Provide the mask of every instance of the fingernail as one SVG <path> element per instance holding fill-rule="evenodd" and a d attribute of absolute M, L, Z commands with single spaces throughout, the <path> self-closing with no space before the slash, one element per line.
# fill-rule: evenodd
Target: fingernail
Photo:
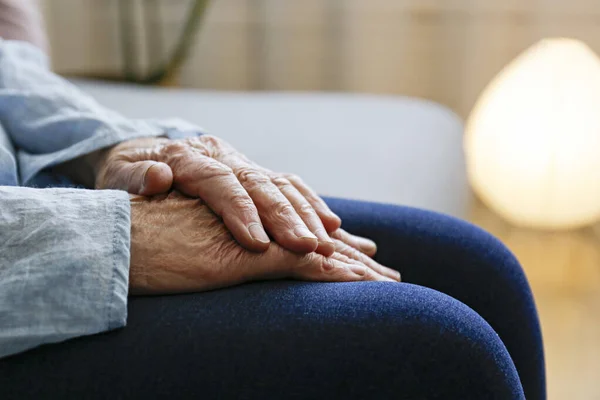
<path fill-rule="evenodd" d="M 402 281 L 401 276 L 401 274 L 400 273 L 396 271 L 396 278 L 398 282 L 401 282 Z"/>
<path fill-rule="evenodd" d="M 318 229 L 314 232 L 317 237 L 320 244 L 327 244 L 334 245 L 334 241 L 332 240 L 324 229 Z"/>
<path fill-rule="evenodd" d="M 340 217 L 334 213 L 332 212 L 330 212 L 330 217 L 334 219 L 338 223 L 341 225 L 341 221 L 342 222 Z"/>
<path fill-rule="evenodd" d="M 333 241 L 329 240 L 318 239 L 318 240 L 319 245 L 328 246 L 332 246 L 335 250 L 335 243 Z"/>
<path fill-rule="evenodd" d="M 248 225 L 248 228 L 249 232 L 253 239 L 262 243 L 270 243 L 270 240 L 268 236 L 264 230 L 261 224 L 255 223 Z"/>
<path fill-rule="evenodd" d="M 373 250 L 377 248 L 376 243 L 368 239 L 364 238 L 360 238 L 358 243 L 360 247 L 364 250 Z"/>
<path fill-rule="evenodd" d="M 304 239 L 317 239 L 317 237 L 305 227 L 296 227 L 294 230 L 294 234 L 299 238 Z"/>
<path fill-rule="evenodd" d="M 148 167 L 144 173 L 143 179 L 142 180 L 142 184 L 140 189 L 140 193 L 144 193 L 145 190 L 148 185 L 149 177 L 149 171 L 159 163 L 154 163 L 149 167 Z"/>

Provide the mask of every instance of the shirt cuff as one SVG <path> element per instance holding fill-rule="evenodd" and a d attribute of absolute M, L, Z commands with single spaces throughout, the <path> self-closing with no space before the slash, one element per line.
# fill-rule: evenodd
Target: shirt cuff
<path fill-rule="evenodd" d="M 127 192 L 109 190 L 39 189 L 0 186 L 0 252 L 3 266 L 0 277 L 0 357 L 20 352 L 42 344 L 59 342 L 76 337 L 98 333 L 125 326 L 127 317 L 127 302 L 129 279 L 130 245 L 130 202 Z"/>
<path fill-rule="evenodd" d="M 95 135 L 58 151 L 45 154 L 31 154 L 22 150 L 18 151 L 18 158 L 20 169 L 21 184 L 27 185 L 32 178 L 42 170 L 74 159 L 101 149 L 113 146 L 125 141 L 139 138 L 164 136 L 173 139 L 177 139 L 203 135 L 204 129 L 178 119 L 170 119 L 168 120 L 131 120 L 128 128 L 121 131 L 111 128 L 100 128 Z"/>

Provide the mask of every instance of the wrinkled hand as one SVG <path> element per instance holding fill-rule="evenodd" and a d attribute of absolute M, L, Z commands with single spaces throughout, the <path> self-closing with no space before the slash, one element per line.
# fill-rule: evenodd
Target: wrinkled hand
<path fill-rule="evenodd" d="M 174 188 L 189 196 L 201 198 L 223 221 L 237 241 L 246 248 L 253 251 L 267 251 L 270 240 L 266 232 L 281 246 L 289 250 L 300 253 L 316 252 L 329 257 L 335 250 L 334 243 L 327 233 L 340 229 L 341 221 L 328 207 L 322 199 L 299 178 L 294 175 L 275 173 L 255 164 L 224 141 L 213 136 L 206 135 L 182 140 L 172 140 L 159 138 L 137 139 L 122 143 L 111 149 L 104 158 L 96 175 L 96 187 L 122 189 L 134 194 L 151 195 L 165 193 Z M 375 248 L 373 242 L 365 241 L 363 246 Z"/>
<path fill-rule="evenodd" d="M 314 253 L 300 254 L 289 251 L 274 243 L 263 253 L 250 252 L 236 242 L 222 222 L 201 200 L 188 198 L 176 192 L 153 197 L 131 196 L 132 235 L 131 240 L 130 293 L 135 294 L 162 294 L 208 290 L 230 286 L 254 280 L 289 278 L 302 280 L 339 282 L 346 281 L 398 281 L 400 277 L 397 272 L 379 264 L 352 246 L 360 243 L 362 239 L 340 230 L 334 233 L 335 252 L 329 257 Z"/>

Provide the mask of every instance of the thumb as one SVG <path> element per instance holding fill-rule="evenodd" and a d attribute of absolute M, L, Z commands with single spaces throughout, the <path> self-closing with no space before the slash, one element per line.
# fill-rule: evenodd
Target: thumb
<path fill-rule="evenodd" d="M 133 162 L 123 160 L 118 162 L 106 171 L 106 175 L 103 180 L 105 188 L 109 188 L 125 190 L 130 193 L 148 196 L 169 192 L 173 183 L 173 174 L 171 168 L 165 163 L 148 160 Z"/>

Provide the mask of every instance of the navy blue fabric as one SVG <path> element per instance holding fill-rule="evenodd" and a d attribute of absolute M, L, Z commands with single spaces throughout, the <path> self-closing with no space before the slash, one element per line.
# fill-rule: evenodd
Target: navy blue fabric
<path fill-rule="evenodd" d="M 545 374 L 540 328 L 531 292 L 518 262 L 496 239 L 471 225 L 446 216 L 409 208 L 328 198 L 329 205 L 342 217 L 346 229 L 375 239 L 379 246 L 378 260 L 402 272 L 405 283 L 351 283 L 261 282 L 205 293 L 130 299 L 128 326 L 122 330 L 43 347 L 0 361 L 0 398 L 231 398 L 254 399 L 274 398 L 407 399 L 503 399 L 545 399 Z"/>
<path fill-rule="evenodd" d="M 379 249 L 376 259 L 401 271 L 403 281 L 434 289 L 449 295 L 472 308 L 490 324 L 499 335 L 513 358 L 528 399 L 546 399 L 545 365 L 541 331 L 534 299 L 526 277 L 517 259 L 498 239 L 469 223 L 444 215 L 406 207 L 338 199 L 329 199 L 330 206 L 344 219 L 344 228 L 359 235 L 375 238 Z"/>

